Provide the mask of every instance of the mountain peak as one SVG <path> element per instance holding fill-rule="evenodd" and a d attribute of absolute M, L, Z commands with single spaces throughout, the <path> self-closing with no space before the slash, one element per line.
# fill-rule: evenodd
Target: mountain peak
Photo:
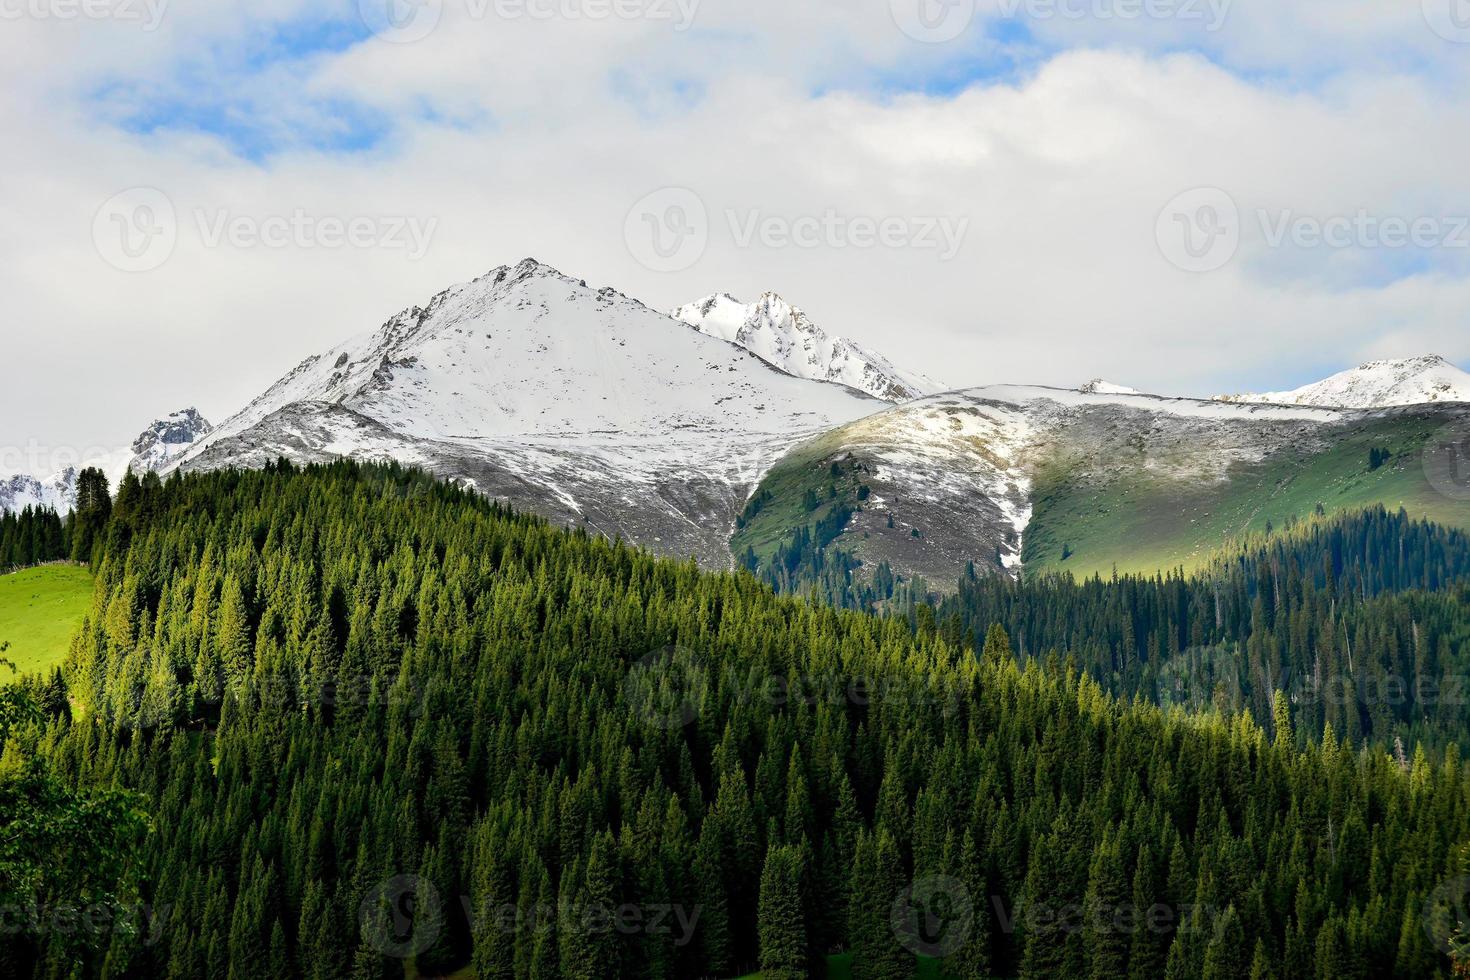
<path fill-rule="evenodd" d="M 1102 378 L 1095 378 L 1081 386 L 1078 391 L 1085 394 L 1124 394 L 1133 395 L 1142 393 L 1138 389 L 1114 383 Z"/>
<path fill-rule="evenodd" d="M 1290 404 L 1367 409 L 1435 402 L 1470 402 L 1470 374 L 1438 355 L 1430 354 L 1406 358 L 1369 361 L 1320 381 L 1287 391 L 1216 396 L 1216 400 L 1237 402 Z"/>
<path fill-rule="evenodd" d="M 193 406 L 175 412 L 154 422 L 137 437 L 131 447 L 133 456 L 127 468 L 137 472 L 161 471 L 196 442 L 213 432 L 213 427 Z"/>
<path fill-rule="evenodd" d="M 775 368 L 796 377 L 844 385 L 888 402 L 902 402 L 944 390 L 944 386 L 920 375 L 902 371 L 884 357 L 845 338 L 828 334 L 801 310 L 774 291 L 763 292 L 754 303 L 746 304 L 727 293 L 717 293 L 676 309 L 670 314 L 700 332 L 744 348 Z"/>
<path fill-rule="evenodd" d="M 527 257 L 514 264 L 500 265 L 473 280 L 470 285 L 485 284 L 492 286 L 500 286 L 540 278 L 558 279 L 570 283 L 586 284 L 533 257 Z M 456 287 L 452 287 L 446 292 L 452 292 Z"/>

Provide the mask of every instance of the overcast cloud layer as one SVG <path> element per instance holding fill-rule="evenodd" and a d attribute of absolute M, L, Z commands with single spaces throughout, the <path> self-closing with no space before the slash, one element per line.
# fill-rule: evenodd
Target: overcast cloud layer
<path fill-rule="evenodd" d="M 0 0 L 0 113 L 6 170 L 0 193 L 5 382 L 0 388 L 0 445 L 10 453 L 124 444 L 153 418 L 191 404 L 219 422 L 301 359 L 369 329 L 447 286 L 529 255 L 664 310 L 717 290 L 748 299 L 775 289 L 823 325 L 956 387 L 1003 381 L 1075 385 L 1096 375 L 1165 394 L 1288 388 L 1366 359 L 1435 353 L 1470 364 L 1470 102 L 1470 22 L 1453 19 L 1449 0 L 1288 0 L 892 0 L 356 0 L 328 5 L 290 0 Z"/>

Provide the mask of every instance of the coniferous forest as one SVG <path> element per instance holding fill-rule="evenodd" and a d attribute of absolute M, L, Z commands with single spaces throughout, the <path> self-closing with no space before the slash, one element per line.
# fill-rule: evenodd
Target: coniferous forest
<path fill-rule="evenodd" d="M 1297 696 L 1303 671 L 1442 677 L 1464 663 L 1464 540 L 1381 512 L 1252 543 L 1202 576 L 1086 583 L 968 578 L 952 601 L 885 616 L 779 595 L 748 573 L 715 574 L 527 517 L 407 469 L 343 463 L 301 470 L 283 462 L 264 470 L 125 480 L 105 506 L 95 494 L 65 529 L 65 547 L 96 570 L 96 595 L 60 676 L 7 687 L 0 701 L 0 901 L 7 909 L 0 973 L 9 976 L 310 977 L 440 975 L 467 967 L 479 978 L 821 976 L 827 954 L 848 951 L 857 978 L 912 977 L 922 964 L 952 977 L 1346 978 L 1450 976 L 1462 947 L 1457 908 L 1470 889 L 1470 788 L 1460 758 L 1461 710 L 1414 700 L 1386 708 Z"/>
<path fill-rule="evenodd" d="M 28 507 L 19 512 L 0 514 L 0 571 L 26 567 L 66 558 L 70 553 L 65 524 L 60 516 L 48 509 L 35 509 Z"/>

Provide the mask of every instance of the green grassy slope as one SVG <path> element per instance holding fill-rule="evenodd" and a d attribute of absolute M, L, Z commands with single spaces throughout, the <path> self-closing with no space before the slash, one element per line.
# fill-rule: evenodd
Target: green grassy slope
<path fill-rule="evenodd" d="M 1146 572 L 1176 567 L 1193 568 L 1233 538 L 1310 516 L 1320 505 L 1327 514 L 1379 504 L 1451 526 L 1470 528 L 1470 504 L 1438 493 L 1423 475 L 1423 448 L 1442 422 L 1432 417 L 1383 418 L 1347 433 L 1328 450 L 1317 454 L 1283 453 L 1252 464 L 1235 466 L 1225 482 L 1189 482 L 1126 471 L 1104 481 L 1076 479 L 1062 462 L 1041 466 L 1033 485 L 1033 516 L 1025 538 L 1023 557 L 1027 570 L 1067 570 L 1076 575 Z M 1393 456 L 1377 469 L 1369 468 L 1370 449 L 1388 450 Z M 1073 552 L 1064 562 L 1064 547 Z"/>
<path fill-rule="evenodd" d="M 768 474 L 747 506 L 731 541 L 731 551 L 737 558 L 752 548 L 762 562 L 767 561 L 782 543 L 789 541 L 794 530 L 804 525 L 813 527 L 845 501 L 850 507 L 860 506 L 857 496 L 863 475 L 850 465 L 838 464 L 839 472 L 834 475 L 827 459 L 842 449 L 837 433 L 829 433 L 795 449 Z M 817 507 L 809 511 L 805 504 L 808 490 L 816 497 Z"/>
<path fill-rule="evenodd" d="M 1325 432 L 1327 439 L 1304 439 L 1255 462 L 1238 462 L 1207 477 L 1186 477 L 1169 467 L 1152 465 L 1168 455 L 1132 458 L 1124 445 L 1116 456 L 1099 455 L 1104 438 L 1118 438 L 1107 422 L 1057 431 L 1054 443 L 1030 461 L 1032 517 L 1024 535 L 1022 558 L 1027 571 L 1069 571 L 1079 577 L 1197 567 L 1233 539 L 1322 513 L 1350 512 L 1377 505 L 1450 526 L 1470 529 L 1470 503 L 1437 492 L 1424 475 L 1424 447 L 1459 411 L 1427 407 L 1365 419 Z M 730 545 L 737 558 L 751 548 L 763 563 L 802 526 L 811 527 L 843 502 L 859 511 L 832 547 L 846 549 L 870 567 L 880 555 L 901 575 L 946 544 L 941 560 L 922 570 L 928 582 L 942 589 L 959 577 L 967 559 L 982 568 L 994 568 L 996 553 L 992 530 L 964 541 L 965 517 L 956 498 L 912 514 L 927 488 L 874 486 L 884 497 L 904 496 L 898 530 L 887 531 L 877 513 L 866 513 L 856 490 L 871 478 L 871 454 L 861 444 L 848 444 L 840 428 L 794 450 L 767 474 Z M 943 517 L 934 507 L 950 510 L 950 528 L 938 529 L 928 541 L 907 541 L 906 518 L 928 529 Z M 1209 457 L 1209 445 L 1185 445 L 1195 460 Z M 1387 461 L 1371 466 L 1370 452 L 1387 453 Z M 842 471 L 834 477 L 828 468 L 835 459 Z"/>
<path fill-rule="evenodd" d="M 66 653 L 72 633 L 90 605 L 93 592 L 93 578 L 86 568 L 69 565 L 49 565 L 0 576 L 0 647 L 9 642 L 9 649 L 2 655 L 14 662 L 22 674 L 42 672 L 60 664 Z"/>

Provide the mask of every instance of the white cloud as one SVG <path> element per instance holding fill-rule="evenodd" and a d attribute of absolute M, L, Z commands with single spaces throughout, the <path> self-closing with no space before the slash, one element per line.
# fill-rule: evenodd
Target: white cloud
<path fill-rule="evenodd" d="M 1243 75 L 1197 54 L 1168 54 L 1184 37 L 1173 24 L 1101 35 L 1096 23 L 1032 25 L 1043 43 L 1128 41 L 1138 48 L 1060 52 L 1011 77 L 936 96 L 882 91 L 878 78 L 919 76 L 987 41 L 923 46 L 900 34 L 882 3 L 702 5 L 691 32 L 656 22 L 462 22 L 462 11 L 417 44 L 367 43 L 220 84 L 241 105 L 307 127 L 336 100 L 372 106 L 392 120 L 392 139 L 368 153 L 331 154 L 292 149 L 252 163 L 212 137 L 159 130 L 145 138 L 99 123 L 85 97 L 104 79 L 144 78 L 168 93 L 176 69 L 306 8 L 281 0 L 250 17 L 219 3 L 174 4 L 157 34 L 25 22 L 0 37 L 0 120 L 9 144 L 0 211 L 13 231 L 0 247 L 7 361 L 21 365 L 0 389 L 0 444 L 125 442 L 154 416 L 193 403 L 217 421 L 297 362 L 458 281 L 528 254 L 666 308 L 718 289 L 746 296 L 774 287 L 826 325 L 954 385 L 1000 381 L 1075 383 L 1098 374 L 1141 387 L 1188 393 L 1283 386 L 1358 358 L 1436 351 L 1469 362 L 1467 257 L 1448 248 L 1429 254 L 1269 247 L 1256 214 L 1446 216 L 1464 207 L 1470 114 L 1448 82 L 1458 49 L 1428 32 L 1416 9 L 1373 15 L 1399 58 L 1373 53 L 1370 33 L 1318 1 L 1233 8 L 1225 28 L 1202 45 L 1216 60 L 1263 72 Z M 726 217 L 820 218 L 829 211 L 850 218 L 969 221 L 961 252 L 945 263 L 930 249 L 737 247 Z M 198 214 L 260 221 L 287 215 L 438 222 L 423 260 L 382 248 L 205 246 Z M 1153 237 L 1160 209 L 1179 192 L 1201 185 L 1227 190 L 1244 217 L 1239 255 L 1220 271 L 1196 276 L 1169 265 Z M 127 274 L 106 266 L 90 239 L 96 208 L 116 192 L 143 184 L 166 192 L 180 219 L 177 247 L 157 271 Z M 654 274 L 627 252 L 623 234 L 628 208 L 651 191 L 671 184 L 696 191 L 712 219 L 708 250 L 685 272 Z M 1342 45 L 1344 64 L 1326 65 L 1323 39 Z M 1263 70 L 1300 57 L 1302 78 Z"/>

